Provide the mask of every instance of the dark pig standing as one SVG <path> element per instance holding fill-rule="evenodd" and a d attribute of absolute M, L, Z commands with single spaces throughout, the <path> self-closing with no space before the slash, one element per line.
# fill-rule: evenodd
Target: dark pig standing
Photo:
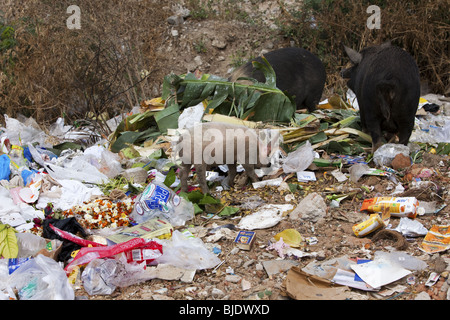
<path fill-rule="evenodd" d="M 310 52 L 302 48 L 288 47 L 269 52 L 263 55 L 267 60 L 275 71 L 277 88 L 287 93 L 294 98 L 297 109 L 307 108 L 309 112 L 314 111 L 321 98 L 326 79 L 326 74 L 325 69 L 321 60 Z M 253 67 L 252 61 L 262 62 L 262 57 L 257 58 L 248 62 L 234 71 L 229 80 L 235 82 L 238 78 L 243 77 L 253 78 L 260 82 L 265 82 L 265 77 L 263 72 Z"/>
<path fill-rule="evenodd" d="M 420 79 L 418 67 L 414 59 L 404 50 L 389 43 L 365 48 L 359 53 L 352 49 L 344 46 L 345 50 L 353 65 L 350 69 L 343 70 L 341 74 L 343 78 L 349 79 L 347 85 L 356 95 L 359 105 L 362 128 L 372 136 L 372 151 L 375 152 L 382 144 L 383 131 L 387 133 L 386 138 L 392 140 L 397 136 L 400 144 L 408 145 L 413 128 L 420 97 Z"/>

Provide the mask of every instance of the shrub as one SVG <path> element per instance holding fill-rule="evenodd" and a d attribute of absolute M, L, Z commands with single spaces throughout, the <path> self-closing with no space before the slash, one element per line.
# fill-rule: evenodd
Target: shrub
<path fill-rule="evenodd" d="M 19 113 L 33 117 L 40 123 L 53 123 L 57 117 L 65 117 L 66 123 L 73 123 L 78 119 L 99 119 L 105 112 L 111 117 L 140 103 L 142 100 L 150 98 L 154 90 L 151 77 L 163 78 L 164 74 L 158 74 L 154 67 L 157 54 L 156 49 L 162 40 L 160 20 L 164 21 L 158 2 L 147 0 L 122 0 L 100 1 L 81 0 L 76 2 L 81 10 L 81 29 L 69 29 L 65 21 L 72 15 L 66 10 L 74 2 L 69 0 L 55 1 L 41 1 L 22 1 L 20 6 L 13 4 L 3 7 L 1 31 L 7 25 L 14 29 L 14 38 L 9 29 L 7 39 L 1 38 L 1 54 L 2 88 L 0 92 L 0 111 L 14 117 Z M 5 63 L 5 48 L 6 43 L 11 53 L 14 49 L 14 63 Z M 103 122 L 95 122 L 105 135 L 109 133 Z"/>

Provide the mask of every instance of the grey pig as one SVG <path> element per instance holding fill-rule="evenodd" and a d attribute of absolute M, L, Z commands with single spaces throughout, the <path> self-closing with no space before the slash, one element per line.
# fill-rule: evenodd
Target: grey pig
<path fill-rule="evenodd" d="M 354 66 L 341 72 L 343 78 L 349 79 L 347 85 L 356 95 L 359 105 L 362 128 L 372 136 L 372 151 L 375 152 L 383 143 L 383 131 L 387 133 L 386 138 L 392 143 L 397 135 L 399 144 L 407 145 L 409 141 L 413 128 L 420 97 L 420 79 L 418 67 L 412 56 L 402 49 L 387 42 L 381 45 L 368 47 L 359 52 L 345 46 L 345 50 Z"/>
<path fill-rule="evenodd" d="M 186 192 L 188 188 L 187 182 L 192 164 L 195 167 L 199 184 L 204 194 L 209 193 L 209 190 L 206 179 L 206 170 L 214 166 L 223 165 L 227 165 L 229 170 L 226 180 L 226 186 L 232 185 L 236 174 L 237 164 L 241 164 L 244 168 L 249 178 L 254 182 L 259 181 L 258 177 L 254 171 L 255 167 L 261 167 L 270 165 L 270 155 L 273 154 L 273 145 L 278 146 L 279 133 L 275 130 L 263 131 L 248 128 L 244 126 L 225 123 L 213 122 L 196 124 L 182 133 L 178 142 L 176 143 L 174 152 L 179 161 L 181 191 Z M 267 138 L 271 139 L 269 143 L 265 142 Z"/>

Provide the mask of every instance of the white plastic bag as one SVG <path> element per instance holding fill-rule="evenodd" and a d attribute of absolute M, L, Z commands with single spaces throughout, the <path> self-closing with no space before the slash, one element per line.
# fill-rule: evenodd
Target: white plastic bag
<path fill-rule="evenodd" d="M 17 232 L 16 236 L 19 249 L 18 258 L 24 258 L 36 255 L 40 250 L 46 248 L 46 241 L 44 238 L 34 234 L 26 232 L 18 233 Z"/>
<path fill-rule="evenodd" d="M 178 128 L 181 129 L 186 128 L 186 129 L 191 127 L 195 124 L 201 122 L 204 112 L 204 107 L 202 102 L 201 102 L 195 106 L 187 108 L 182 112 L 178 120 Z"/>
<path fill-rule="evenodd" d="M 36 257 L 27 261 L 11 274 L 10 281 L 11 287 L 16 288 L 18 291 L 19 300 L 73 300 L 75 296 L 72 286 L 70 284 L 65 272 L 58 262 L 43 255 L 37 255 Z"/>
<path fill-rule="evenodd" d="M 113 178 L 120 174 L 123 170 L 122 165 L 121 167 L 120 159 L 118 155 L 101 146 L 96 145 L 90 147 L 85 150 L 83 158 L 95 167 L 109 178 Z"/>
<path fill-rule="evenodd" d="M 95 259 L 88 263 L 81 276 L 83 282 L 83 286 L 86 291 L 89 295 L 108 295 L 113 293 L 116 288 L 116 286 L 110 282 L 116 272 L 118 263 L 115 259 L 111 259 Z"/>
<path fill-rule="evenodd" d="M 5 131 L 6 131 L 5 136 L 9 138 L 11 144 L 16 145 L 22 145 L 31 144 L 36 142 L 40 145 L 47 147 L 51 147 L 51 145 L 45 143 L 46 139 L 48 138 L 47 134 L 43 131 L 37 128 L 34 120 L 30 118 L 25 121 L 28 123 L 23 123 L 16 119 L 12 118 L 5 114 L 4 113 L 4 117 L 6 126 Z"/>
<path fill-rule="evenodd" d="M 177 230 L 174 230 L 171 240 L 162 240 L 163 246 L 163 255 L 155 260 L 159 264 L 167 264 L 189 270 L 199 270 L 213 268 L 221 262 L 219 258 L 204 245 L 203 241 L 199 238 L 191 237 L 187 237 Z"/>
<path fill-rule="evenodd" d="M 384 166 L 390 166 L 392 162 L 397 155 L 401 153 L 408 158 L 410 155 L 410 151 L 409 147 L 402 144 L 388 143 L 383 145 L 375 151 L 373 156 L 373 160 L 376 165 L 381 167 Z"/>
<path fill-rule="evenodd" d="M 315 154 L 309 141 L 308 140 L 305 144 L 294 151 L 288 154 L 286 158 L 283 161 L 282 167 L 285 173 L 289 173 L 303 171 L 309 167 L 312 163 L 315 157 Z"/>

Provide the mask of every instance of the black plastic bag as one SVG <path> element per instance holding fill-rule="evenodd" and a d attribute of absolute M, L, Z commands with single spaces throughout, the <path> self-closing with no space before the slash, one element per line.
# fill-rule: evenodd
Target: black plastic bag
<path fill-rule="evenodd" d="M 74 217 L 63 219 L 45 219 L 43 223 L 43 237 L 47 239 L 57 239 L 63 242 L 61 247 L 61 251 L 57 257 L 58 261 L 67 262 L 71 257 L 72 252 L 81 248 L 81 246 L 73 242 L 63 238 L 58 235 L 50 228 L 50 224 L 59 229 L 75 234 L 80 233 L 80 236 L 84 238 L 88 235 L 83 228 Z"/>

